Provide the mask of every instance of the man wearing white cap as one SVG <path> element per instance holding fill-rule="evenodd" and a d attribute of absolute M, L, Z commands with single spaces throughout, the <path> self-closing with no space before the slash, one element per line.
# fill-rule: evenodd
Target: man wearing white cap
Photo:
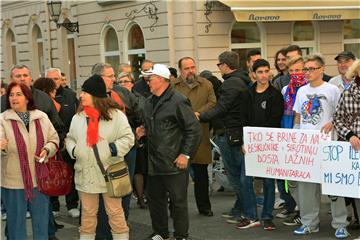
<path fill-rule="evenodd" d="M 170 73 L 167 67 L 161 64 L 155 64 L 151 70 L 141 73 L 145 76 L 150 77 L 146 80 L 153 95 L 146 100 L 144 110 L 145 129 L 148 141 L 148 167 L 147 196 L 154 236 L 159 235 L 164 239 L 169 239 L 167 204 L 168 195 L 173 205 L 172 213 L 174 224 L 174 238 L 177 240 L 187 239 L 188 235 L 189 222 L 187 198 L 188 176 L 188 171 L 189 163 L 196 152 L 201 140 L 201 127 L 195 116 L 188 99 L 184 96 L 173 89 L 170 84 Z M 142 135 L 143 129 L 139 128 L 136 130 L 138 136 Z"/>

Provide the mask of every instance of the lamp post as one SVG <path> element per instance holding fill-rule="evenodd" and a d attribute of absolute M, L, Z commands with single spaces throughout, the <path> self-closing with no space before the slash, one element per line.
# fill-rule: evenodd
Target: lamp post
<path fill-rule="evenodd" d="M 47 3 L 48 8 L 51 18 L 51 20 L 55 22 L 57 26 L 57 28 L 60 28 L 62 26 L 71 32 L 78 32 L 79 34 L 79 26 L 78 22 L 67 22 L 59 23 L 59 18 L 61 14 L 62 9 L 61 8 L 62 2 L 60 1 L 55 1 L 49 0 Z"/>

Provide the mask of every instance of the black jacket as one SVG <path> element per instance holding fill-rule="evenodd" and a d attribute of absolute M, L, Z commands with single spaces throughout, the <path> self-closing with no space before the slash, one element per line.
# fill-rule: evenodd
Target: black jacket
<path fill-rule="evenodd" d="M 249 105 L 250 97 L 247 84 L 242 78 L 242 71 L 237 70 L 229 74 L 223 75 L 224 81 L 219 90 L 219 98 L 214 108 L 200 114 L 200 120 L 206 122 L 210 121 L 212 119 L 216 118 L 220 118 L 224 124 L 225 128 L 230 130 L 233 129 L 241 130 L 244 126 L 248 125 L 248 109 Z"/>
<path fill-rule="evenodd" d="M 160 98 L 154 108 L 153 105 L 153 101 L 156 96 L 152 96 L 146 99 L 144 111 L 145 125 L 147 137 L 148 149 L 148 175 L 171 175 L 180 173 L 184 171 L 177 168 L 174 162 L 177 157 L 182 153 L 191 157 L 194 156 L 201 141 L 201 129 L 199 121 L 197 120 L 193 111 L 189 100 L 184 96 L 176 91 L 171 87 L 169 87 Z"/>
<path fill-rule="evenodd" d="M 266 127 L 281 128 L 281 120 L 283 115 L 284 109 L 284 103 L 283 96 L 274 86 L 270 85 L 265 91 L 262 99 L 264 103 L 265 101 L 264 107 L 266 108 L 265 115 L 265 122 L 259 126 L 255 127 Z M 249 110 L 249 120 L 250 126 L 255 126 L 254 122 L 256 117 L 255 109 L 254 105 L 255 103 L 254 99 L 256 87 L 257 83 L 255 83 L 250 90 L 251 100 L 251 104 Z"/>
<path fill-rule="evenodd" d="M 146 98 L 147 98 L 153 94 L 150 91 L 150 89 L 148 85 L 143 78 L 140 78 L 140 79 L 136 81 L 133 87 L 133 90 L 139 93 Z"/>
<path fill-rule="evenodd" d="M 60 86 L 56 93 L 55 100 L 61 105 L 61 109 L 60 110 L 59 115 L 64 124 L 66 134 L 69 130 L 70 124 L 73 116 L 76 114 L 79 103 L 79 102 L 74 91 L 68 88 L 64 88 Z"/>

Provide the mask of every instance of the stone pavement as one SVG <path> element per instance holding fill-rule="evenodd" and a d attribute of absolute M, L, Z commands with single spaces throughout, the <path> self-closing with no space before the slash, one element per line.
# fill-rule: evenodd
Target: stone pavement
<path fill-rule="evenodd" d="M 234 194 L 229 192 L 214 192 L 211 197 L 211 200 L 215 216 L 211 217 L 205 217 L 198 215 L 194 199 L 193 190 L 193 185 L 189 184 L 189 205 L 190 227 L 190 239 L 195 240 L 267 240 L 271 239 L 282 240 L 287 240 L 291 239 L 298 240 L 328 240 L 335 239 L 333 230 L 330 225 L 330 215 L 327 213 L 330 207 L 326 196 L 323 197 L 323 202 L 321 212 L 321 217 L 320 232 L 301 237 L 293 235 L 294 227 L 288 227 L 283 225 L 279 219 L 274 219 L 277 229 L 271 232 L 266 231 L 261 228 L 257 228 L 242 230 L 235 229 L 235 225 L 229 224 L 221 217 L 221 213 L 228 211 L 232 206 L 234 199 Z M 130 240 L 145 240 L 152 232 L 150 218 L 148 210 L 139 209 L 136 204 L 136 200 L 132 199 L 130 217 L 129 221 L 131 230 L 130 235 Z M 58 231 L 56 235 L 60 240 L 71 240 L 79 238 L 78 227 L 78 219 L 73 219 L 68 216 L 65 207 L 63 197 L 62 199 L 61 213 L 56 222 L 66 225 L 65 228 Z M 360 230 L 350 231 L 353 236 L 347 239 L 353 239 L 360 235 Z M 28 224 L 29 239 L 31 239 L 31 224 L 29 219 Z M 274 215 L 278 212 L 279 211 L 274 211 Z M 169 225 L 171 230 L 171 223 Z"/>

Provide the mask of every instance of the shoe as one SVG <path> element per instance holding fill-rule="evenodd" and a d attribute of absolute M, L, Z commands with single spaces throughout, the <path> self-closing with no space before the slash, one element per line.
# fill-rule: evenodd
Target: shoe
<path fill-rule="evenodd" d="M 64 227 L 64 225 L 60 224 L 58 224 L 54 219 L 54 225 L 56 230 L 63 229 Z"/>
<path fill-rule="evenodd" d="M 213 212 L 210 210 L 207 210 L 203 211 L 199 211 L 199 214 L 205 216 L 210 217 L 214 216 Z"/>
<path fill-rule="evenodd" d="M 168 238 L 163 238 L 161 235 L 157 234 L 153 234 L 155 233 L 151 234 L 148 238 L 145 239 L 154 240 L 168 240 L 171 238 L 166 237 Z"/>
<path fill-rule="evenodd" d="M 246 229 L 254 227 L 258 227 L 262 225 L 261 224 L 260 221 L 256 219 L 256 220 L 243 219 L 241 222 L 236 225 L 236 228 L 241 229 Z"/>
<path fill-rule="evenodd" d="M 242 222 L 243 220 L 243 218 L 241 217 L 233 217 L 226 220 L 226 222 L 230 224 L 238 224 Z"/>
<path fill-rule="evenodd" d="M 285 205 L 285 201 L 284 200 L 280 198 L 281 199 L 279 199 L 275 202 L 274 207 L 273 209 L 276 210 L 283 209 Z"/>
<path fill-rule="evenodd" d="M 225 190 L 226 189 L 222 186 L 221 185 L 217 191 L 218 192 L 224 192 Z"/>
<path fill-rule="evenodd" d="M 224 218 L 232 218 L 235 216 L 231 213 L 233 212 L 225 212 L 224 214 L 223 212 L 221 216 Z"/>
<path fill-rule="evenodd" d="M 58 217 L 60 214 L 60 212 L 58 211 L 53 211 L 53 214 L 54 218 Z"/>
<path fill-rule="evenodd" d="M 26 212 L 26 217 L 27 219 L 31 218 L 31 215 L 29 211 Z"/>
<path fill-rule="evenodd" d="M 359 236 L 355 239 L 353 240 L 360 240 L 360 236 Z"/>
<path fill-rule="evenodd" d="M 296 235 L 305 235 L 307 234 L 319 232 L 319 227 L 313 228 L 315 229 L 310 229 L 310 227 L 306 225 L 302 225 L 302 226 L 296 229 L 293 233 Z"/>
<path fill-rule="evenodd" d="M 282 219 L 287 218 L 293 213 L 285 209 L 284 210 L 277 214 L 276 215 L 277 218 L 281 218 Z"/>
<path fill-rule="evenodd" d="M 7 217 L 7 214 L 5 213 L 4 212 L 1 216 L 2 221 L 6 221 Z"/>
<path fill-rule="evenodd" d="M 300 225 L 302 224 L 300 215 L 298 214 L 296 215 L 291 219 L 284 221 L 283 224 L 287 226 L 295 226 Z"/>
<path fill-rule="evenodd" d="M 343 239 L 349 237 L 347 236 L 351 236 L 350 235 L 346 229 L 345 227 L 341 227 L 341 228 L 336 229 L 335 233 L 335 237 L 338 239 Z"/>
<path fill-rule="evenodd" d="M 73 208 L 73 209 L 68 210 L 68 214 L 73 218 L 78 218 L 80 216 L 80 212 L 77 208 Z"/>
<path fill-rule="evenodd" d="M 263 226 L 264 230 L 266 230 L 271 231 L 276 229 L 276 227 L 274 223 L 273 224 L 272 220 L 268 219 L 269 220 L 264 220 L 263 222 Z"/>
<path fill-rule="evenodd" d="M 139 208 L 144 209 L 148 208 L 147 207 L 145 202 L 143 198 L 138 198 L 137 201 L 137 206 L 138 204 Z"/>

